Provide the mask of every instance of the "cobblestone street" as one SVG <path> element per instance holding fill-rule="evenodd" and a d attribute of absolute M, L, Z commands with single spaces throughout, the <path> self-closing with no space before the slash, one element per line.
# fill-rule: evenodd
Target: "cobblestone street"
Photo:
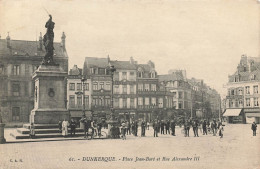
<path fill-rule="evenodd" d="M 190 130 L 190 137 L 184 137 L 181 133 L 181 129 L 177 128 L 177 136 L 173 137 L 169 135 L 159 135 L 158 139 L 153 137 L 153 129 L 147 130 L 147 137 L 140 137 L 140 129 L 139 132 L 139 137 L 127 136 L 126 140 L 117 139 L 115 140 L 108 139 L 100 140 L 74 140 L 33 142 L 15 143 L 9 143 L 0 145 L 0 169 L 9 169 L 21 168 L 32 169 L 40 168 L 44 169 L 65 168 L 150 168 L 205 168 L 209 169 L 220 168 L 225 169 L 229 168 L 244 169 L 256 169 L 260 168 L 259 158 L 260 156 L 260 148 L 259 129 L 256 137 L 252 137 L 252 132 L 249 124 L 232 124 L 225 126 L 224 139 L 210 135 L 205 136 L 200 133 L 200 137 L 193 137 L 193 134 Z M 102 158 L 109 161 L 86 161 L 91 159 L 86 157 L 113 157 L 111 158 Z M 138 161 L 135 160 L 137 156 Z"/>

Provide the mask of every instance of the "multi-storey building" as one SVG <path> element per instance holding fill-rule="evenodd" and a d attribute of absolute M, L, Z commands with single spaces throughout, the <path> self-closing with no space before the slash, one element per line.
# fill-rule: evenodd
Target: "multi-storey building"
<path fill-rule="evenodd" d="M 226 86 L 227 88 L 226 105 L 226 109 L 224 115 L 228 117 L 228 121 L 231 123 L 250 123 L 253 121 L 259 123 L 260 119 L 260 110 L 259 106 L 260 96 L 259 90 L 260 82 L 260 58 L 253 57 L 249 57 L 242 55 L 240 62 L 237 67 L 237 71 L 234 74 L 229 76 L 229 80 Z"/>
<path fill-rule="evenodd" d="M 114 109 L 115 113 L 119 118 L 121 120 L 132 120 L 131 116 L 134 116 L 136 113 L 136 105 L 137 101 L 136 94 L 136 68 L 134 64 L 130 63 L 130 61 L 109 61 L 109 64 L 114 66 L 116 69 L 113 80 L 114 80 L 113 84 L 114 90 L 113 89 L 114 105 Z"/>
<path fill-rule="evenodd" d="M 134 118 L 149 121 L 157 117 L 161 110 L 164 106 L 164 92 L 161 92 L 159 89 L 157 72 L 156 72 L 154 63 L 152 61 L 148 61 L 148 63 L 146 64 L 139 64 L 136 62 L 131 58 L 131 63 L 135 63 L 137 72 L 137 116 Z"/>
<path fill-rule="evenodd" d="M 39 37 L 39 41 L 12 40 L 9 35 L 4 39 L 0 39 L 0 110 L 2 114 L 3 120 L 6 123 L 19 123 L 28 122 L 30 113 L 34 106 L 34 83 L 32 79 L 32 75 L 39 65 L 40 65 L 45 54 L 45 50 L 43 44 L 42 36 Z M 54 43 L 54 61 L 62 67 L 64 71 L 68 72 L 68 58 L 65 46 L 65 35 L 64 32 L 61 38 L 61 43 Z M 66 92 L 66 89 L 63 90 Z M 66 98 L 63 99 L 66 101 Z"/>
<path fill-rule="evenodd" d="M 104 58 L 86 57 L 85 60 L 83 70 L 83 75 L 87 77 L 87 78 L 91 80 L 91 89 L 92 87 L 91 98 L 92 102 L 91 104 L 91 108 L 94 117 L 103 118 L 107 118 L 110 116 L 111 112 L 110 107 L 111 109 L 111 91 L 112 81 L 109 64 L 109 58 Z"/>
<path fill-rule="evenodd" d="M 85 115 L 88 117 L 92 116 L 91 107 L 91 93 L 92 89 L 91 80 L 89 79 L 84 79 L 88 77 L 86 77 L 82 76 L 82 69 L 78 68 L 75 64 L 72 69 L 70 69 L 67 79 L 67 100 L 68 98 L 67 104 L 67 108 L 69 111 L 71 119 L 72 118 L 79 120 L 85 112 Z M 85 105 L 84 103 L 85 100 Z"/>
<path fill-rule="evenodd" d="M 190 116 L 191 106 L 191 91 L 190 86 L 186 79 L 185 74 L 180 71 L 176 71 L 174 72 L 170 72 L 170 74 L 162 75 L 157 76 L 159 77 L 160 84 L 165 86 L 166 91 L 165 95 L 165 99 L 166 103 L 164 107 L 172 109 L 172 113 L 174 113 L 176 117 L 177 116 L 185 116 Z M 167 114 L 170 115 L 170 113 Z"/>

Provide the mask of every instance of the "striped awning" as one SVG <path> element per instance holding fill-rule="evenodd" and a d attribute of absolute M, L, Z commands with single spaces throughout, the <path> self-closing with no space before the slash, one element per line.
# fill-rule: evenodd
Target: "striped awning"
<path fill-rule="evenodd" d="M 225 116 L 239 116 L 240 114 L 242 109 L 226 109 L 224 114 L 222 115 Z"/>

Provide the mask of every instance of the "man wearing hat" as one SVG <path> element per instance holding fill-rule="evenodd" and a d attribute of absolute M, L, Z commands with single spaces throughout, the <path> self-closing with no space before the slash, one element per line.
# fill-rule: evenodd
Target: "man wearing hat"
<path fill-rule="evenodd" d="M 121 129 L 122 139 L 125 140 L 126 140 L 126 125 L 124 121 L 121 125 L 122 126 Z"/>
<path fill-rule="evenodd" d="M 257 126 L 255 122 L 253 122 L 251 128 L 253 131 L 253 136 L 257 136 L 256 135 Z"/>

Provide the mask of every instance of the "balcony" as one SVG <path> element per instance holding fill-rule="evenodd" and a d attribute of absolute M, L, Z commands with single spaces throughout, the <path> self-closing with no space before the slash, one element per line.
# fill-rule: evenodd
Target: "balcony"
<path fill-rule="evenodd" d="M 149 109 L 156 109 L 159 107 L 156 105 L 139 105 L 138 104 L 137 109 L 146 109 L 144 110 Z"/>
<path fill-rule="evenodd" d="M 167 93 L 164 91 L 155 91 L 141 90 L 143 91 L 139 90 L 137 92 L 138 95 L 164 95 Z"/>

